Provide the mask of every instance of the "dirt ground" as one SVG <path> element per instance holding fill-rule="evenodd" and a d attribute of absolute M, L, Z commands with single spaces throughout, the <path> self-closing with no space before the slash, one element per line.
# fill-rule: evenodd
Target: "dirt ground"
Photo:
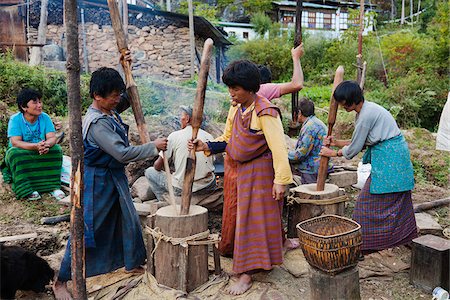
<path fill-rule="evenodd" d="M 37 232 L 37 238 L 11 243 L 33 251 L 48 261 L 53 268 L 57 270 L 61 261 L 69 230 L 69 224 L 65 222 L 53 226 L 40 224 L 40 218 L 47 216 L 60 215 L 68 212 L 69 208 L 57 204 L 49 195 L 45 195 L 40 202 L 29 202 L 16 200 L 8 185 L 2 183 L 0 187 L 0 236 L 9 236 Z M 363 299 L 430 299 L 429 295 L 409 284 L 408 270 L 402 270 L 390 276 L 371 277 L 360 280 L 361 295 Z M 255 279 L 270 283 L 275 286 L 280 286 L 284 289 L 296 289 L 295 294 L 301 297 L 296 299 L 309 299 L 309 284 L 306 276 L 296 277 L 287 272 L 281 272 L 281 268 Z M 427 184 L 418 184 L 413 192 L 413 202 L 418 203 L 448 197 L 450 193 L 448 189 L 441 188 Z M 442 207 L 437 209 L 428 211 L 444 228 L 450 226 L 450 207 Z M 209 213 L 209 227 L 213 233 L 219 232 L 221 225 L 221 211 L 215 211 Z M 17 299 L 54 299 L 49 290 L 47 294 L 43 293 L 39 294 L 18 292 Z M 393 256 L 400 259 L 407 264 L 410 256 L 410 250 L 404 247 L 394 249 Z M 258 299 L 293 299 L 282 292 L 280 297 L 274 291 L 273 298 L 270 294 Z M 354 199 L 358 193 L 358 189 L 350 188 L 346 192 Z M 354 200 L 347 203 L 347 214 L 351 214 Z"/>

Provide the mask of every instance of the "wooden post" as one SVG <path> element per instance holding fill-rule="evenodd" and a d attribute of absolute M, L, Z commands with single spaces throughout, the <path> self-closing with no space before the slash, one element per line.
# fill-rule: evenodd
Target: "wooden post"
<path fill-rule="evenodd" d="M 364 0 L 360 0 L 360 11 L 359 18 L 360 26 L 358 34 L 358 45 L 357 66 L 357 82 L 360 83 L 361 81 L 363 68 L 362 45 L 363 41 L 364 21 Z"/>
<path fill-rule="evenodd" d="M 82 123 L 81 114 L 80 77 L 79 49 L 78 40 L 77 0 L 64 0 L 64 12 L 65 28 L 67 40 L 67 92 L 69 112 L 69 127 L 71 158 L 71 162 L 72 166 L 70 196 L 72 205 L 70 230 L 71 238 L 71 258 L 72 280 L 73 286 L 72 293 L 74 299 L 87 299 L 85 273 L 84 223 L 83 212 L 83 172 L 84 174 L 83 155 Z"/>
<path fill-rule="evenodd" d="M 365 80 L 367 67 L 367 63 L 365 60 L 362 66 L 362 71 L 361 78 L 359 82 L 359 85 L 362 91 L 364 91 Z"/>
<path fill-rule="evenodd" d="M 327 136 L 331 136 L 337 113 L 338 105 L 333 96 L 334 91 L 339 84 L 343 81 L 344 75 L 344 70 L 343 66 L 339 66 L 336 71 L 333 84 L 333 87 L 330 100 L 330 106 L 328 116 L 328 131 Z M 323 191 L 325 186 L 325 181 L 327 177 L 328 169 L 329 157 L 321 156 L 319 168 L 318 172 L 317 187 L 317 191 Z M 324 146 L 329 146 L 328 144 Z"/>
<path fill-rule="evenodd" d="M 121 0 L 123 1 L 123 5 L 122 9 L 123 11 L 122 15 L 123 19 L 123 27 L 126 40 L 128 37 L 128 5 L 127 0 Z"/>
<path fill-rule="evenodd" d="M 296 13 L 295 30 L 294 47 L 299 46 L 302 42 L 302 23 L 301 25 L 302 18 L 303 0 L 297 0 L 296 7 Z M 291 110 L 292 120 L 290 128 L 290 135 L 294 136 L 298 133 L 297 129 L 299 128 L 298 119 L 297 121 L 298 116 L 297 112 L 299 103 L 298 96 L 298 91 L 291 93 Z"/>
<path fill-rule="evenodd" d="M 198 131 L 202 122 L 204 102 L 208 76 L 213 46 L 213 41 L 209 37 L 204 44 L 197 87 L 196 95 L 194 103 L 191 123 L 192 129 L 192 139 L 196 139 Z M 186 169 L 183 184 L 181 204 L 181 215 L 185 215 L 189 214 L 189 210 L 192 193 L 192 187 L 195 174 L 196 161 L 195 148 L 189 154 L 186 164 Z"/>
<path fill-rule="evenodd" d="M 154 276 L 155 274 L 155 269 L 154 258 L 152 255 L 152 253 L 154 249 L 154 242 L 153 237 L 151 234 L 147 234 L 147 248 L 146 246 L 147 252 L 147 272 L 148 272 Z M 155 215 L 152 213 L 151 215 L 147 216 L 147 224 L 150 228 L 154 228 L 155 219 Z"/>
<path fill-rule="evenodd" d="M 400 24 L 403 25 L 405 21 L 405 0 L 402 0 L 401 11 L 401 20 Z"/>
<path fill-rule="evenodd" d="M 131 62 L 123 60 L 120 60 L 124 71 L 127 90 L 131 106 L 133 110 L 140 138 L 142 144 L 147 143 L 150 141 L 149 135 L 145 121 L 140 100 L 138 91 L 137 86 L 133 78 L 131 67 Z M 116 40 L 118 47 L 119 51 L 123 56 L 128 51 L 128 47 L 121 20 L 119 10 L 117 4 L 115 0 L 107 0 L 108 4 L 113 28 L 115 33 Z"/>
<path fill-rule="evenodd" d="M 37 41 L 38 44 L 45 44 L 46 42 L 47 23 L 48 11 L 48 0 L 41 0 L 40 19 L 38 30 L 38 34 Z M 41 48 L 39 47 L 35 47 L 31 49 L 30 59 L 29 64 L 32 66 L 39 65 L 42 63 L 43 59 L 43 52 Z"/>
<path fill-rule="evenodd" d="M 84 13 L 84 7 L 81 7 L 80 10 L 81 21 L 82 31 L 82 37 L 83 53 L 84 71 L 84 73 L 89 73 L 88 55 L 87 48 L 86 39 L 86 35 Z"/>
<path fill-rule="evenodd" d="M 193 5 L 192 0 L 188 0 L 188 5 L 189 25 L 189 32 L 190 52 L 190 72 L 191 78 L 193 78 L 195 74 L 195 41 L 194 24 Z"/>

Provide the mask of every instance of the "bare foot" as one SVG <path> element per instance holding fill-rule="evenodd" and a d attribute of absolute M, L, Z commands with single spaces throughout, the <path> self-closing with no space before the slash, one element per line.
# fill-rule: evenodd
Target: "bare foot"
<path fill-rule="evenodd" d="M 60 300 L 72 300 L 72 297 L 69 291 L 68 291 L 66 282 L 57 281 L 56 279 L 52 287 L 55 297 L 55 299 Z"/>
<path fill-rule="evenodd" d="M 284 243 L 283 247 L 286 253 L 287 250 L 288 251 L 296 249 L 300 246 L 300 244 L 297 238 L 293 238 L 291 239 L 286 239 Z"/>
<path fill-rule="evenodd" d="M 233 284 L 225 290 L 231 295 L 239 295 L 243 294 L 251 288 L 252 284 L 252 276 L 244 273 L 242 274 L 241 274 L 237 282 Z"/>
<path fill-rule="evenodd" d="M 125 270 L 126 273 L 138 274 L 141 275 L 139 274 L 143 274 L 145 273 L 145 269 L 141 266 L 138 267 L 131 270 Z"/>

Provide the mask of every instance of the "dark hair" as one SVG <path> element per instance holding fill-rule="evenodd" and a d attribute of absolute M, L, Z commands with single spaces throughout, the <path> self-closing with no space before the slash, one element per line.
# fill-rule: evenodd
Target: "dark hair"
<path fill-rule="evenodd" d="M 23 108 L 27 106 L 28 102 L 32 100 L 40 99 L 42 98 L 42 94 L 35 90 L 26 88 L 22 90 L 21 90 L 18 95 L 16 101 L 19 109 L 22 113 L 24 112 Z"/>
<path fill-rule="evenodd" d="M 257 66 L 253 63 L 247 60 L 237 60 L 230 63 L 224 71 L 222 78 L 222 80 L 228 87 L 232 87 L 239 86 L 248 91 L 256 93 L 259 89 L 260 85 L 260 74 Z"/>
<path fill-rule="evenodd" d="M 358 104 L 363 101 L 364 101 L 364 98 L 363 93 L 357 82 L 353 81 L 342 81 L 336 88 L 333 94 L 334 99 L 339 103 L 344 104 L 350 106 L 353 104 Z"/>
<path fill-rule="evenodd" d="M 125 84 L 122 78 L 118 72 L 112 68 L 102 67 L 92 73 L 92 76 L 90 82 L 90 97 L 94 99 L 94 93 L 104 98 L 108 96 L 113 92 L 119 92 L 121 93 L 125 91 Z"/>
<path fill-rule="evenodd" d="M 257 66 L 261 77 L 261 84 L 270 83 L 272 82 L 272 75 L 271 71 L 267 66 L 263 65 L 259 65 Z"/>
<path fill-rule="evenodd" d="M 306 98 L 304 98 L 300 101 L 299 105 L 298 110 L 303 116 L 308 117 L 314 115 L 315 115 L 315 110 L 314 103 L 310 100 Z"/>

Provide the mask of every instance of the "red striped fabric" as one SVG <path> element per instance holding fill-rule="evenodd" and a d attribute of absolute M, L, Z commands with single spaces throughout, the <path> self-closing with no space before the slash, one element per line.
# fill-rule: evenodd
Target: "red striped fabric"
<path fill-rule="evenodd" d="M 274 175 L 272 156 L 264 136 L 251 131 L 250 126 L 252 113 L 243 114 L 239 109 L 234 118 L 232 136 L 227 146 L 227 156 L 225 164 L 224 201 L 224 216 L 222 224 L 222 239 L 218 249 L 224 254 L 230 254 L 234 238 L 233 272 L 240 273 L 261 269 L 270 270 L 272 266 L 282 263 L 282 235 L 281 218 L 282 202 L 277 201 L 272 198 L 272 191 Z M 255 101 L 255 110 L 258 116 L 267 115 L 278 116 L 280 111 L 265 99 L 260 97 Z"/>

